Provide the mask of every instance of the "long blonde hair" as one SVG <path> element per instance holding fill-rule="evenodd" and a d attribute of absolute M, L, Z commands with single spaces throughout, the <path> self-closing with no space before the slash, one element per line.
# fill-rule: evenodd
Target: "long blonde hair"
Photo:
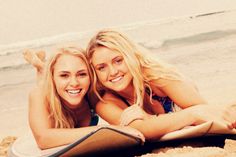
<path fill-rule="evenodd" d="M 46 64 L 46 68 L 43 81 L 44 81 L 43 87 L 45 94 L 44 92 L 46 99 L 46 103 L 48 104 L 48 108 L 50 115 L 49 119 L 50 117 L 53 121 L 55 129 L 56 128 L 74 128 L 76 124 L 76 118 L 66 106 L 62 104 L 60 97 L 57 92 L 53 78 L 54 65 L 55 65 L 59 57 L 66 54 L 78 57 L 82 59 L 88 68 L 89 78 L 90 76 L 90 82 L 93 82 L 91 69 L 85 56 L 85 51 L 77 47 L 65 47 L 63 48 L 59 48 L 54 55 L 51 56 L 48 60 Z M 90 83 L 90 88 L 85 96 L 91 95 L 92 91 L 91 84 Z"/>
<path fill-rule="evenodd" d="M 137 98 L 135 104 L 142 106 L 144 98 L 145 90 L 147 87 L 152 92 L 150 85 L 150 81 L 155 81 L 155 86 L 163 86 L 163 84 L 158 83 L 159 78 L 160 79 L 180 80 L 181 76 L 173 67 L 167 64 L 160 60 L 151 53 L 142 47 L 132 42 L 123 34 L 117 31 L 109 29 L 105 29 L 98 32 L 90 41 L 86 51 L 86 56 L 91 63 L 91 59 L 96 48 L 101 47 L 105 47 L 111 50 L 117 51 L 117 52 L 121 53 L 128 68 L 130 72 L 133 77 L 133 84 L 136 95 L 137 93 Z M 96 75 L 94 68 L 92 67 L 94 79 L 93 85 L 93 89 L 100 99 L 102 99 L 98 91 L 99 89 L 96 82 L 98 81 Z"/>

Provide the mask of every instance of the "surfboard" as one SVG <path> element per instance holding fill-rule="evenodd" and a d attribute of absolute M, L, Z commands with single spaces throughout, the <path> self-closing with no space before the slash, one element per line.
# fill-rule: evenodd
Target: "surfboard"
<path fill-rule="evenodd" d="M 17 139 L 9 150 L 8 155 L 10 157 L 46 157 L 73 156 L 96 156 L 104 154 L 108 154 L 110 152 L 115 152 L 119 150 L 126 149 L 126 150 L 132 147 L 138 146 L 142 144 L 142 140 L 138 137 L 131 134 L 127 132 L 109 127 L 102 127 L 89 133 L 85 136 L 79 139 L 73 143 L 65 146 L 62 146 L 44 150 L 40 150 L 37 145 L 32 136 L 29 139 L 29 136 L 23 139 Z"/>

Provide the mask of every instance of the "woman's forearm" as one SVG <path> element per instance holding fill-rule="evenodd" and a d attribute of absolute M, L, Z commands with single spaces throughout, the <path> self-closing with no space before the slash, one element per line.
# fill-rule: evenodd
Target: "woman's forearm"
<path fill-rule="evenodd" d="M 69 144 L 74 142 L 80 138 L 97 129 L 98 129 L 98 126 L 94 126 L 96 127 L 87 127 L 71 129 L 53 129 L 55 128 L 50 129 L 46 129 L 40 134 L 35 136 L 36 141 L 40 149 L 46 149 L 50 148 L 64 145 Z"/>
<path fill-rule="evenodd" d="M 190 113 L 188 109 L 186 109 L 181 111 L 169 114 L 161 114 L 157 116 L 153 116 L 147 119 L 141 120 L 137 120 L 133 122 L 128 126 L 130 126 L 137 129 L 144 134 L 145 138 L 148 140 L 152 140 L 157 139 L 164 135 L 165 134 L 182 128 L 186 126 L 194 124 L 196 122 L 196 118 Z"/>

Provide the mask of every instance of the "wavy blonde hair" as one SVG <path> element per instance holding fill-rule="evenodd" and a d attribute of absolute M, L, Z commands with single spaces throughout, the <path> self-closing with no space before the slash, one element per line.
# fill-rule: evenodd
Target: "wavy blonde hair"
<path fill-rule="evenodd" d="M 72 111 L 69 108 L 62 104 L 60 97 L 57 92 L 53 78 L 54 66 L 56 63 L 59 57 L 63 55 L 70 55 L 75 56 L 82 59 L 86 65 L 88 69 L 88 73 L 90 78 L 90 82 L 93 82 L 92 72 L 85 56 L 85 52 L 84 50 L 77 47 L 65 47 L 63 48 L 59 48 L 54 55 L 51 56 L 48 60 L 46 64 L 46 68 L 43 81 L 44 81 L 43 86 L 44 92 L 46 99 L 46 101 L 49 107 L 48 109 L 50 114 L 50 117 L 53 121 L 55 129 L 56 128 L 74 128 L 76 123 L 76 118 Z M 89 89 L 85 96 L 90 96 L 92 93 L 91 83 Z"/>
<path fill-rule="evenodd" d="M 164 84 L 157 80 L 163 79 L 176 80 L 180 80 L 182 76 L 170 65 L 160 60 L 152 53 L 151 53 L 142 47 L 130 41 L 127 36 L 115 30 L 109 29 L 105 29 L 98 32 L 90 41 L 87 48 L 86 53 L 87 58 L 91 62 L 93 54 L 98 47 L 105 47 L 111 50 L 117 51 L 117 52 L 121 53 L 128 68 L 130 72 L 133 77 L 133 84 L 136 95 L 137 93 L 137 98 L 135 104 L 142 106 L 143 105 L 145 90 L 147 87 L 152 94 L 152 90 L 150 86 L 150 81 L 154 82 L 156 86 L 164 86 Z M 93 88 L 98 97 L 102 100 L 101 96 L 100 96 L 98 91 L 103 87 L 97 79 L 95 71 L 93 67 L 92 67 L 94 79 Z M 150 95 L 150 101 L 151 99 L 151 93 Z"/>

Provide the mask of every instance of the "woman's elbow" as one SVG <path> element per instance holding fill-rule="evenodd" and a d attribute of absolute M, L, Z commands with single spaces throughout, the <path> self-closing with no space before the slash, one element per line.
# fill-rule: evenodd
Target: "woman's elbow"
<path fill-rule="evenodd" d="M 39 148 L 43 150 L 43 149 L 47 149 L 53 146 L 50 146 L 49 137 L 48 137 L 46 132 L 41 130 L 41 131 L 34 132 L 33 130 L 33 133 L 35 141 L 37 144 Z"/>
<path fill-rule="evenodd" d="M 48 140 L 48 139 L 45 134 L 41 134 L 33 136 L 35 137 L 35 140 L 39 148 L 42 150 L 50 148 L 50 146 Z"/>
<path fill-rule="evenodd" d="M 162 135 L 158 133 L 157 132 L 157 131 L 150 130 L 144 129 L 146 130 L 139 131 L 142 132 L 146 140 L 150 141 L 155 140 L 156 140 L 160 139 Z"/>

